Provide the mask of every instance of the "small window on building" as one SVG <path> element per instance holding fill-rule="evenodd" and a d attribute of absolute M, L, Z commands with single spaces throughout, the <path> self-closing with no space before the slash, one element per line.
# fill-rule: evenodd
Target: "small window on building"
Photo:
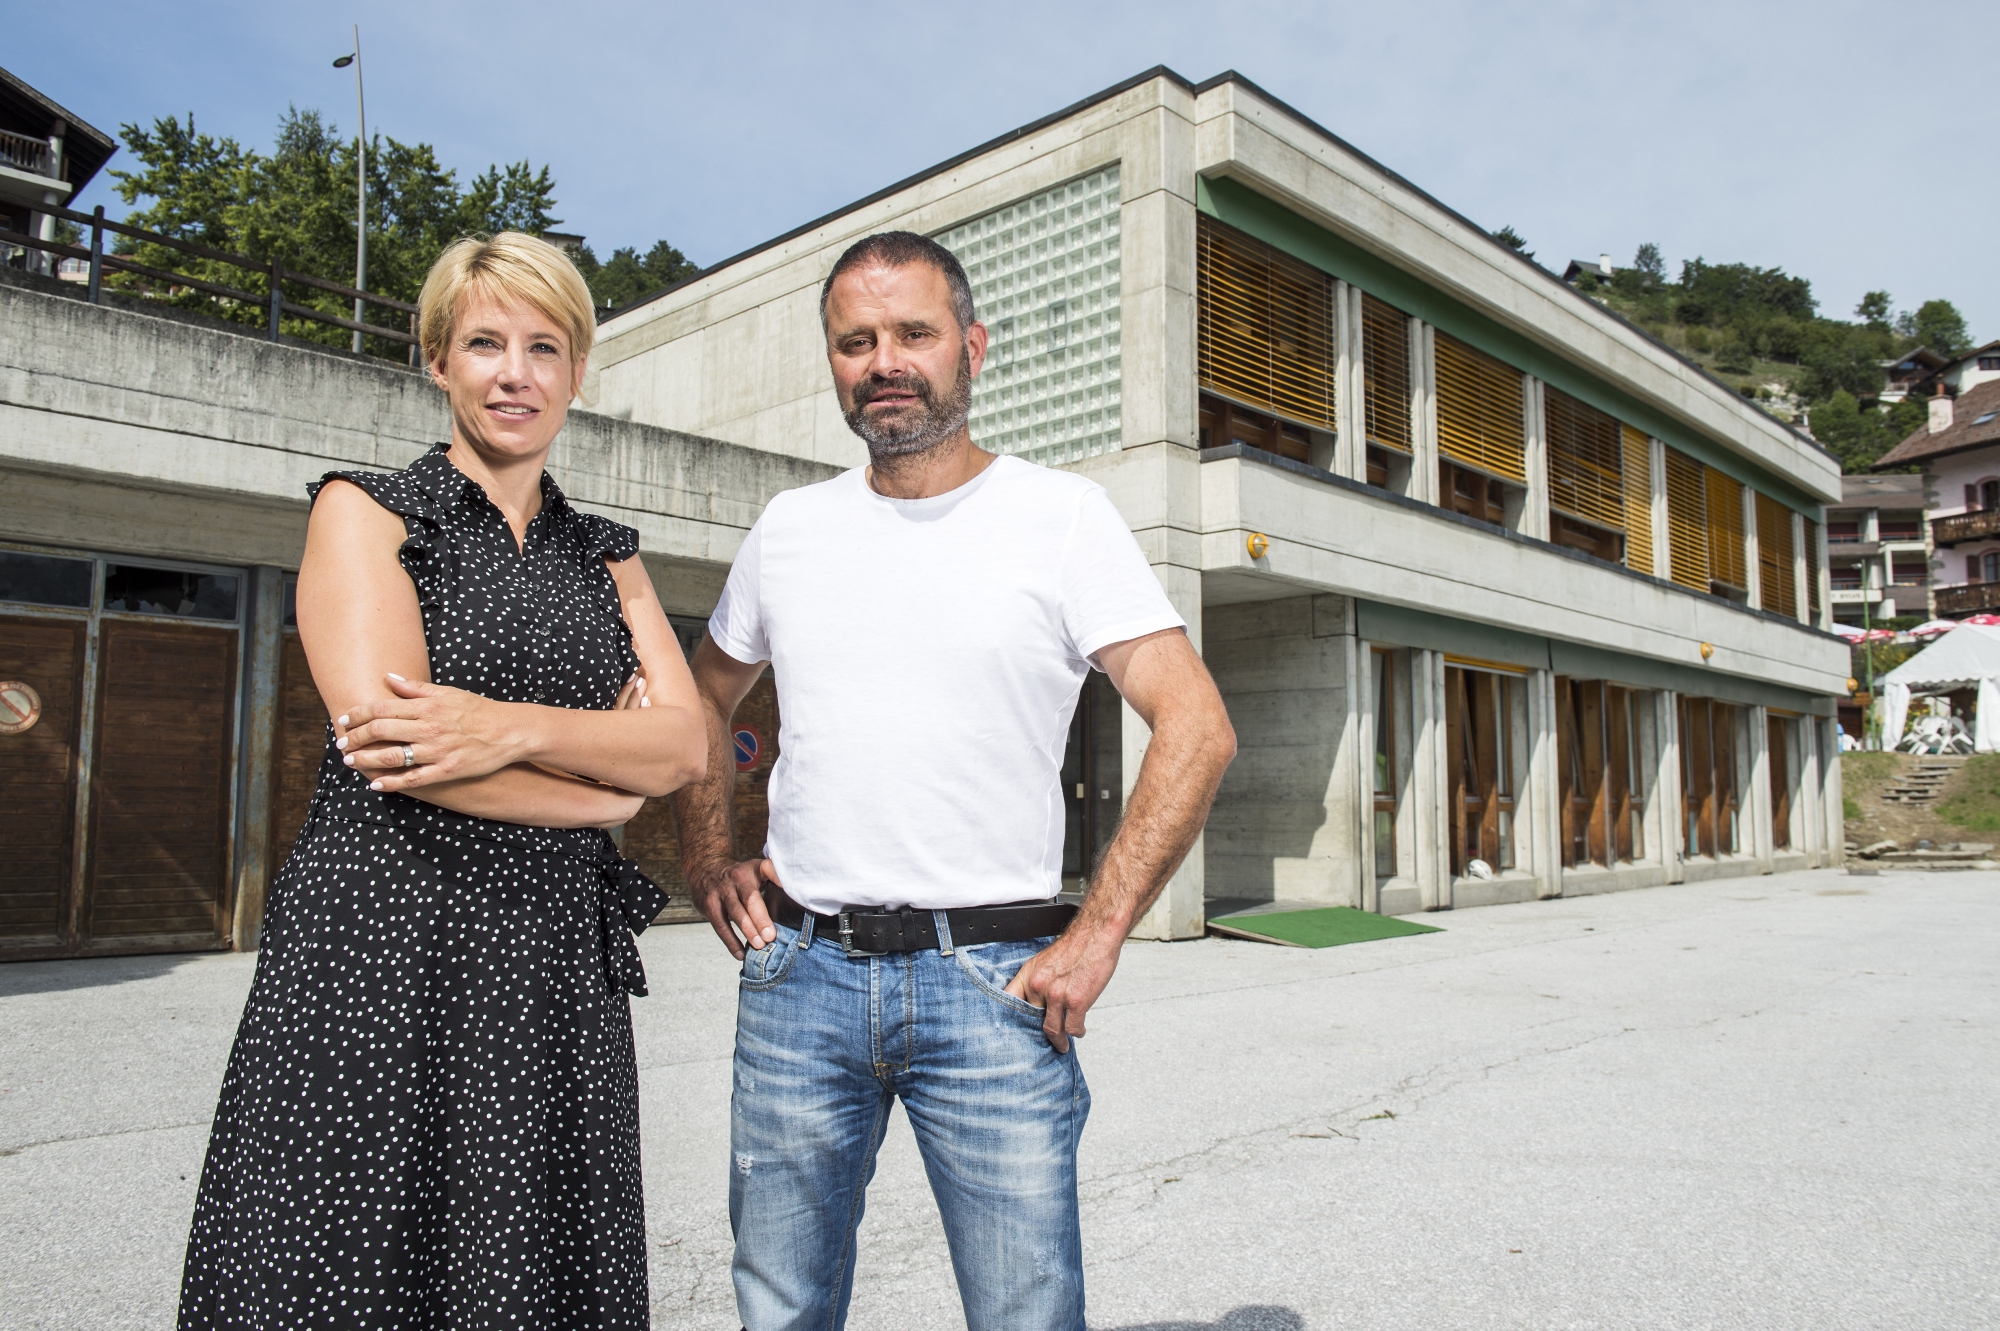
<path fill-rule="evenodd" d="M 1204 393 L 1200 402 L 1201 447 L 1206 448 L 1239 444 L 1300 462 L 1308 462 L 1310 455 L 1310 435 L 1304 427 Z"/>
<path fill-rule="evenodd" d="M 1362 299 L 1362 326 L 1365 436 L 1370 447 L 1411 453 L 1410 318 L 1397 309 L 1364 293 Z"/>
<path fill-rule="evenodd" d="M 1712 467 L 1704 466 L 1710 591 L 1731 600 L 1741 600 L 1747 597 L 1746 540 L 1742 497 L 1744 488 L 1739 482 Z"/>
<path fill-rule="evenodd" d="M 1555 543 L 1579 549 L 1614 562 L 1622 559 L 1627 517 L 1624 440 L 1617 420 L 1552 387 L 1544 387 L 1549 507 L 1556 516 L 1551 533 Z"/>
<path fill-rule="evenodd" d="M 1892 585 L 1901 586 L 1924 586 L 1928 579 L 1928 561 L 1921 555 L 1899 555 L 1891 559 Z"/>
<path fill-rule="evenodd" d="M 1981 510 L 1991 510 L 2000 509 L 2000 480 L 1986 480 L 1980 484 L 1980 502 L 1978 506 Z"/>
<path fill-rule="evenodd" d="M 1916 541 L 1922 539 L 1922 518 L 1920 513 L 1883 513 L 1878 515 L 1878 540 L 1883 541 Z"/>
<path fill-rule="evenodd" d="M 1848 543 L 1858 542 L 1860 538 L 1860 523 L 1855 520 L 1829 520 L 1826 525 L 1826 538 L 1829 544 Z"/>
<path fill-rule="evenodd" d="M 1822 599 L 1820 581 L 1820 537 L 1819 524 L 1813 519 L 1806 517 L 1803 521 L 1804 537 L 1804 559 L 1807 577 L 1808 619 L 1811 624 L 1818 625 L 1821 621 Z"/>
<path fill-rule="evenodd" d="M 87 609 L 92 601 L 93 561 L 0 550 L 0 601 L 42 606 Z"/>
<path fill-rule="evenodd" d="M 1978 361 L 1978 369 L 1982 371 L 2000 371 L 2000 356 L 1979 356 Z"/>
<path fill-rule="evenodd" d="M 108 612 L 233 621 L 237 617 L 238 579 L 233 576 L 128 565 L 110 564 L 106 570 L 103 609 Z"/>
<path fill-rule="evenodd" d="M 1518 485 L 1526 485 L 1525 440 L 1523 428 L 1523 380 L 1520 371 L 1440 331 L 1435 337 L 1435 358 L 1438 446 L 1442 457 Z"/>
<path fill-rule="evenodd" d="M 1862 585 L 1862 568 L 1857 565 L 1835 565 L 1830 568 L 1830 581 L 1833 588 L 1843 590 L 1859 589 Z"/>
<path fill-rule="evenodd" d="M 1706 502 L 1703 463 L 1669 446 L 1665 451 L 1670 576 L 1675 583 L 1704 592 L 1710 589 Z"/>
<path fill-rule="evenodd" d="M 2000 551 L 1993 551 L 1977 557 L 1980 561 L 1981 571 L 1973 580 L 1991 583 L 2000 581 Z"/>
<path fill-rule="evenodd" d="M 1985 425 L 2000 417 L 2000 411 L 1990 411 L 1980 415 L 1970 423 L 1975 426 Z M 2000 370 L 2000 364 L 1993 367 Z"/>
<path fill-rule="evenodd" d="M 1511 508 L 1517 507 L 1520 488 L 1447 460 L 1440 460 L 1440 507 L 1502 528 L 1507 527 Z"/>

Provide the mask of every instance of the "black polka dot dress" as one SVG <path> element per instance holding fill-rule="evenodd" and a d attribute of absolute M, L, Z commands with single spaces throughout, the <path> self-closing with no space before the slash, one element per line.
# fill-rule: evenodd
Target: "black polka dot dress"
<path fill-rule="evenodd" d="M 617 852 L 606 832 L 539 828 L 465 817 L 399 794 L 379 794 L 341 761 L 330 734 L 308 820 L 269 897 L 262 951 L 219 1101 L 189 1240 L 179 1316 L 180 1328 L 638 1328 L 649 1324 L 636 1081 L 628 995 L 646 992 L 633 937 L 666 899 Z M 545 475 L 543 507 L 518 548 L 502 514 L 438 446 L 401 474 L 338 473 L 405 518 L 408 536 L 399 556 L 419 591 L 433 680 L 497 699 L 603 710 L 638 664 L 606 561 L 635 553 L 634 530 L 573 509 Z"/>

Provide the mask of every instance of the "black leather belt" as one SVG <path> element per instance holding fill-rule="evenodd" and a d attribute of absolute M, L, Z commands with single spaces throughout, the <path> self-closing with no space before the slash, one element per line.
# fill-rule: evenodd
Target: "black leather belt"
<path fill-rule="evenodd" d="M 838 943 L 848 956 L 871 956 L 938 948 L 940 944 L 933 911 L 906 908 L 900 911 L 857 910 L 828 915 L 807 911 L 783 892 L 766 884 L 762 893 L 773 920 L 789 928 L 802 929 L 808 913 L 814 918 L 814 940 L 824 939 Z M 1075 916 L 1076 906 L 1058 901 L 1035 901 L 974 908 L 949 909 L 945 913 L 952 943 L 957 946 L 1025 940 L 1061 934 Z"/>

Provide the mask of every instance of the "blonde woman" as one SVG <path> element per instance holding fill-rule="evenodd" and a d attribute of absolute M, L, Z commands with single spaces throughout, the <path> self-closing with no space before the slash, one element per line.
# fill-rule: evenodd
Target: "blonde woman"
<path fill-rule="evenodd" d="M 634 939 L 665 898 L 618 855 L 606 831 L 704 771 L 705 743 L 689 673 L 638 557 L 636 531 L 571 507 L 543 467 L 582 380 L 595 329 L 591 299 L 567 257 L 542 241 L 513 233 L 453 244 L 430 271 L 421 295 L 421 342 L 433 379 L 449 398 L 452 436 L 399 473 L 334 472 L 317 485 L 297 593 L 300 636 L 332 727 L 308 821 L 271 891 L 263 949 L 219 1100 L 189 1242 L 179 1319 L 181 1328 L 645 1327 L 648 1313 L 636 1080 L 628 995 L 646 992 Z"/>

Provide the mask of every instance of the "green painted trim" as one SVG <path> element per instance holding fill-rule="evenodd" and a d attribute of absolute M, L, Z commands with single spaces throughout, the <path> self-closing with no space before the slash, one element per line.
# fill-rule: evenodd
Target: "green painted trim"
<path fill-rule="evenodd" d="M 1816 521 L 1823 520 L 1822 505 L 1785 479 L 1764 472 L 1714 440 L 1698 434 L 1601 379 L 1377 257 L 1232 179 L 1197 177 L 1197 210 L 1357 287 L 1604 412 L 1675 447 Z"/>
<path fill-rule="evenodd" d="M 1418 609 L 1355 599 L 1357 636 L 1373 645 L 1420 648 L 1583 679 L 1601 679 L 1640 688 L 1672 690 L 1677 693 L 1745 705 L 1758 705 L 1819 715 L 1831 715 L 1832 698 L 1700 667 L 1659 660 L 1447 617 Z"/>

